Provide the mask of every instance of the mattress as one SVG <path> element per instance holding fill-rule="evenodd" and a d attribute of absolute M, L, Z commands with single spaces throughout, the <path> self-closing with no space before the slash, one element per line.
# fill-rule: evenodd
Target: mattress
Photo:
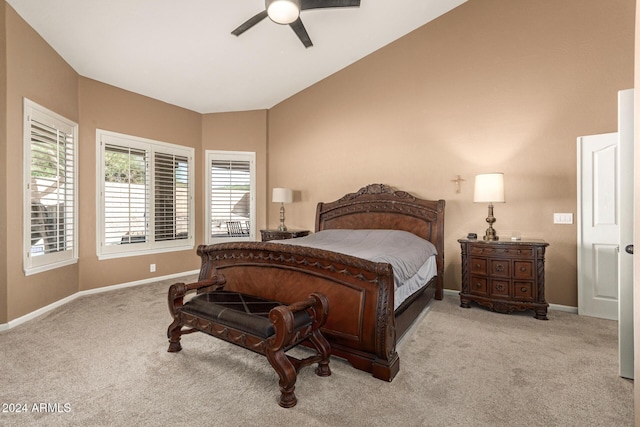
<path fill-rule="evenodd" d="M 383 262 L 388 263 L 392 266 L 394 275 L 394 310 L 406 299 L 419 290 L 437 274 L 437 267 L 435 257 L 437 252 L 435 246 L 430 242 L 406 231 L 396 230 L 374 230 L 370 229 L 358 230 L 333 229 L 321 231 L 311 235 L 295 239 L 271 241 L 271 243 L 286 244 L 309 247 L 331 251 L 361 258 L 374 262 Z"/>

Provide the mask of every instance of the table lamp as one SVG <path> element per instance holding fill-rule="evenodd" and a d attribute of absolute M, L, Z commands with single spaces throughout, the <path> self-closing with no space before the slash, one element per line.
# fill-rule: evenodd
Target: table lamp
<path fill-rule="evenodd" d="M 281 203 L 280 212 L 280 224 L 278 230 L 281 231 L 287 231 L 287 228 L 285 224 L 285 212 L 284 203 L 291 203 L 293 199 L 293 193 L 292 189 L 284 188 L 273 188 L 272 195 L 272 202 Z"/>
<path fill-rule="evenodd" d="M 493 226 L 497 219 L 493 216 L 493 203 L 505 203 L 504 190 L 504 184 L 503 173 L 490 173 L 488 174 L 480 174 L 475 177 L 474 203 L 489 203 L 488 208 L 488 217 L 485 219 L 489 226 L 483 239 L 486 241 L 497 241 L 499 239 Z"/>

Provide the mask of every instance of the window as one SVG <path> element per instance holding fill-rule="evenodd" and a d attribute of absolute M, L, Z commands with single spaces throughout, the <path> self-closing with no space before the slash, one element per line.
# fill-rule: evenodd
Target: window
<path fill-rule="evenodd" d="M 194 149 L 187 147 L 99 130 L 97 134 L 99 203 L 98 212 L 98 254 L 100 258 L 136 255 L 193 248 L 194 243 L 193 234 L 194 215 L 193 200 L 193 163 Z"/>
<path fill-rule="evenodd" d="M 77 204 L 76 189 L 77 175 L 76 160 L 77 156 L 76 147 L 78 125 L 45 108 L 25 99 L 24 104 L 24 213 L 24 253 L 23 262 L 25 274 L 29 275 L 77 262 Z"/>
<path fill-rule="evenodd" d="M 206 208 L 207 216 L 206 230 L 207 244 L 229 240 L 255 240 L 255 152 L 206 151 L 207 169 L 207 204 Z"/>

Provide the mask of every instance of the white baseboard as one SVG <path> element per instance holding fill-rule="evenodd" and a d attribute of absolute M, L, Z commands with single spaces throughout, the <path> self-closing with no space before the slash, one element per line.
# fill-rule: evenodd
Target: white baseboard
<path fill-rule="evenodd" d="M 443 294 L 445 295 L 458 296 L 460 292 L 459 290 L 445 289 L 443 289 Z"/>
<path fill-rule="evenodd" d="M 562 311 L 571 313 L 576 314 L 578 314 L 578 309 L 579 308 L 570 306 L 555 304 L 549 304 L 549 309 L 551 310 Z M 443 292 L 446 295 L 458 296 L 460 292 L 459 290 L 444 289 Z"/>
<path fill-rule="evenodd" d="M 40 316 L 57 308 L 82 296 L 99 293 L 107 292 L 119 289 L 141 285 L 199 273 L 199 269 L 190 271 L 145 279 L 126 283 L 108 286 L 92 289 L 80 291 L 32 312 L 3 324 L 0 324 L 0 332 L 7 330 Z"/>
<path fill-rule="evenodd" d="M 549 304 L 549 309 L 551 310 L 562 311 L 571 313 L 576 314 L 578 314 L 578 307 L 569 306 L 556 304 Z"/>

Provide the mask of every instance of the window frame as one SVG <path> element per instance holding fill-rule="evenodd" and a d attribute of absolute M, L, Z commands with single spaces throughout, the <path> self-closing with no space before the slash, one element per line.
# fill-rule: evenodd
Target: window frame
<path fill-rule="evenodd" d="M 241 241 L 257 241 L 256 220 L 256 153 L 248 151 L 205 150 L 205 240 L 206 244 Z M 250 166 L 250 188 L 249 192 L 250 196 L 249 234 L 245 236 L 212 237 L 212 202 L 211 198 L 212 188 L 212 177 L 211 164 L 213 160 L 234 161 L 248 161 Z"/>
<path fill-rule="evenodd" d="M 23 271 L 26 276 L 78 263 L 78 161 L 79 157 L 78 150 L 78 124 L 24 97 L 23 102 L 23 184 L 24 188 L 23 197 Z M 72 197 L 71 207 L 65 206 L 66 211 L 71 210 L 71 228 L 66 231 L 72 233 L 70 240 L 71 248 L 57 252 L 47 253 L 37 256 L 32 256 L 32 175 L 32 127 L 31 123 L 34 116 L 39 123 L 58 131 L 62 131 L 73 137 L 72 148 L 72 168 L 71 173 L 72 187 L 64 197 Z M 65 157 L 65 162 L 69 161 Z"/>
<path fill-rule="evenodd" d="M 194 160 L 195 148 L 100 129 L 96 129 L 96 136 L 96 210 L 96 236 L 97 254 L 99 260 L 186 250 L 194 249 L 195 209 L 195 164 Z M 107 144 L 135 150 L 144 150 L 148 157 L 145 167 L 148 175 L 145 185 L 148 196 L 146 203 L 145 217 L 153 219 L 147 221 L 146 230 L 149 240 L 142 243 L 111 245 L 106 245 L 105 172 L 105 148 Z M 157 153 L 181 156 L 187 158 L 188 202 L 188 214 L 187 239 L 156 240 L 155 228 L 157 219 L 155 214 L 156 184 L 156 170 L 155 165 Z"/>

